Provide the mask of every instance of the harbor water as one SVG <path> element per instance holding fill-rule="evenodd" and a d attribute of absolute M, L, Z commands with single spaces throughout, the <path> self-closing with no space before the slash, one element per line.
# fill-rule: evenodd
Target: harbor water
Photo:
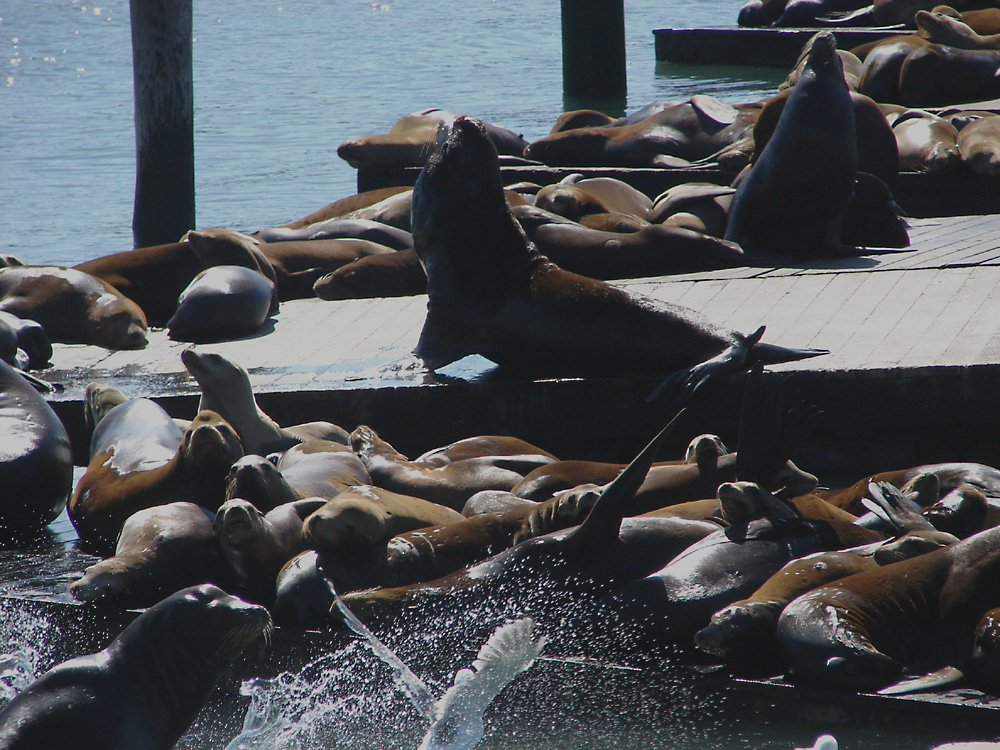
<path fill-rule="evenodd" d="M 336 147 L 350 137 L 386 131 L 398 117 L 433 106 L 480 117 L 534 139 L 544 136 L 563 109 L 559 3 L 555 0 L 307 0 L 268 0 L 252 3 L 194 2 L 194 76 L 197 227 L 221 226 L 244 231 L 285 223 L 356 191 L 356 172 L 337 156 Z M 3 75 L 0 79 L 0 251 L 16 254 L 29 263 L 71 265 L 93 257 L 130 249 L 135 166 L 130 26 L 127 0 L 5 0 L 0 6 Z M 773 90 L 785 71 L 655 64 L 653 28 L 733 25 L 740 0 L 692 0 L 674 4 L 661 0 L 626 0 L 628 112 L 652 101 L 684 99 L 695 93 L 713 94 L 729 101 L 753 100 Z"/>

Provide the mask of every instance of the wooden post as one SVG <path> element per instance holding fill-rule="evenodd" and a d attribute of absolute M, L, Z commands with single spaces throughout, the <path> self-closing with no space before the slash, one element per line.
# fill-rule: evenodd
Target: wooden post
<path fill-rule="evenodd" d="M 571 108 L 583 108 L 589 103 L 600 103 L 603 99 L 612 106 L 624 106 L 627 91 L 624 12 L 624 0 L 561 0 L 564 101 L 582 105 Z"/>
<path fill-rule="evenodd" d="M 132 38 L 137 167 L 133 222 L 133 238 L 136 248 L 175 242 L 187 231 L 195 227 L 192 47 L 193 13 L 192 0 L 129 0 Z"/>

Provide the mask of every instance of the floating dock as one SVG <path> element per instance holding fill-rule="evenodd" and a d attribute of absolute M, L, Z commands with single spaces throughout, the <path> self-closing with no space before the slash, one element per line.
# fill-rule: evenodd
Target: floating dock
<path fill-rule="evenodd" d="M 838 48 L 848 50 L 863 44 L 893 35 L 909 33 L 909 30 L 897 27 L 881 28 L 828 27 L 818 28 L 756 28 L 726 27 L 722 28 L 667 28 L 653 30 L 655 42 L 655 59 L 659 62 L 691 64 L 713 64 L 790 68 L 794 66 L 804 45 L 815 33 L 824 30 L 833 32 Z"/>

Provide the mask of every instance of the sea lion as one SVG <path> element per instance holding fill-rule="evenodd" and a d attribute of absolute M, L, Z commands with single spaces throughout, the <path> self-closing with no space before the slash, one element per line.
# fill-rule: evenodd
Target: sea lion
<path fill-rule="evenodd" d="M 201 410 L 184 434 L 180 445 L 168 460 L 162 461 L 166 451 L 163 445 L 154 461 L 140 449 L 150 442 L 135 438 L 136 425 L 126 425 L 119 436 L 111 434 L 115 421 L 110 413 L 99 425 L 94 438 L 100 433 L 109 441 L 108 446 L 95 453 L 73 492 L 68 505 L 69 517 L 85 546 L 104 554 L 110 554 L 123 525 L 130 515 L 142 509 L 182 499 L 193 502 L 213 511 L 223 502 L 226 476 L 231 465 L 244 454 L 237 432 L 214 411 Z M 116 408 L 128 407 L 130 402 Z"/>
<path fill-rule="evenodd" d="M 307 496 L 298 491 L 289 484 L 283 475 L 271 461 L 261 456 L 252 454 L 244 456 L 232 464 L 226 478 L 225 501 L 240 499 L 251 503 L 263 513 L 285 504 L 302 499 Z"/>
<path fill-rule="evenodd" d="M 832 255 L 857 255 L 858 251 L 842 244 L 841 233 L 845 215 L 852 198 L 858 167 L 855 111 L 831 33 L 821 32 L 815 36 L 802 77 L 790 91 L 771 136 L 765 144 L 755 143 L 755 158 L 744 178 L 740 181 L 731 204 L 729 223 L 725 238 L 751 248 L 774 250 L 798 257 Z"/>
<path fill-rule="evenodd" d="M 91 382 L 85 387 L 84 400 L 84 420 L 88 432 L 92 434 L 97 425 L 113 408 L 130 400 L 128 395 L 107 383 L 97 382 Z"/>
<path fill-rule="evenodd" d="M 905 60 L 916 48 L 930 44 L 927 40 L 915 35 L 911 35 L 891 44 L 886 43 L 875 46 L 866 56 L 857 88 L 858 92 L 880 103 L 896 103 L 900 101 L 899 86 L 899 74 Z"/>
<path fill-rule="evenodd" d="M 51 340 L 60 342 L 92 344 L 110 349 L 135 349 L 145 347 L 147 323 L 145 315 L 137 304 L 104 281 L 79 270 L 52 266 L 28 266 L 0 268 L 0 310 L 40 323 Z"/>
<path fill-rule="evenodd" d="M 445 110 L 431 108 L 412 113 L 397 120 L 386 134 L 367 135 L 345 141 L 337 149 L 338 155 L 356 169 L 378 167 L 422 166 L 435 147 L 441 129 L 462 116 Z M 504 128 L 484 122 L 484 126 L 498 153 L 519 156 L 523 156 L 527 142 L 520 136 Z"/>
<path fill-rule="evenodd" d="M 276 243 L 286 241 L 296 241 L 340 239 L 362 239 L 377 243 L 395 250 L 402 250 L 414 247 L 411 232 L 398 229 L 376 221 L 365 219 L 350 219 L 342 217 L 334 217 L 327 220 L 296 229 L 281 227 L 269 228 L 258 231 L 255 236 L 260 240 L 267 243 Z"/>
<path fill-rule="evenodd" d="M 15 339 L 14 344 L 16 349 L 22 351 L 26 358 L 24 369 L 30 370 L 47 368 L 53 352 L 51 342 L 48 335 L 41 324 L 33 320 L 21 318 L 11 313 L 0 311 L 0 320 L 13 331 Z M 14 362 L 4 359 L 13 366 Z M 15 362 L 17 358 L 15 353 Z"/>
<path fill-rule="evenodd" d="M 69 438 L 65 428 L 50 406 L 30 383 L 16 369 L 0 361 L 0 429 L 4 436 L 0 448 L 0 540 L 25 542 L 41 533 L 45 526 L 57 518 L 66 505 L 73 484 L 73 463 Z"/>
<path fill-rule="evenodd" d="M 228 500 L 219 507 L 214 519 L 214 539 L 217 543 L 222 557 L 235 577 L 236 590 L 251 602 L 268 606 L 274 602 L 276 580 L 282 566 L 307 548 L 302 531 L 305 518 L 325 505 L 326 500 L 319 498 L 302 499 L 283 504 L 271 509 L 265 514 L 252 503 L 237 498 Z"/>
<path fill-rule="evenodd" d="M 926 111 L 910 109 L 896 116 L 892 122 L 892 129 L 896 139 L 899 153 L 899 167 L 901 171 L 934 173 L 950 171 L 958 167 L 963 159 L 958 145 L 958 133 L 953 125 L 945 119 Z"/>
<path fill-rule="evenodd" d="M 973 639 L 973 647 L 968 670 L 969 674 L 976 686 L 994 695 L 1000 692 L 1000 608 L 995 608 L 986 612 L 977 624 Z"/>
<path fill-rule="evenodd" d="M 960 538 L 965 538 L 989 526 L 996 525 L 1000 517 L 997 509 L 991 507 L 985 495 L 978 489 L 970 485 L 961 485 L 942 497 L 934 503 L 924 507 L 920 512 L 936 529 L 953 534 Z"/>
<path fill-rule="evenodd" d="M 636 371 L 671 372 L 698 364 L 731 349 L 739 360 L 750 340 L 740 334 L 717 327 L 691 310 L 624 292 L 616 287 L 567 272 L 545 259 L 528 240 L 505 203 L 496 152 L 477 121 L 459 117 L 450 134 L 421 172 L 414 193 L 413 218 L 415 245 L 428 277 L 428 312 L 415 352 L 432 371 L 475 352 L 497 363 L 536 372 Z M 793 360 L 823 353 L 816 350 L 793 350 L 754 342 L 748 358 L 769 362 Z"/>
<path fill-rule="evenodd" d="M 413 248 L 360 258 L 318 278 L 313 285 L 313 295 L 324 300 L 361 299 L 381 297 L 411 296 L 426 293 L 426 276 L 415 250 Z"/>
<path fill-rule="evenodd" d="M 112 556 L 87 567 L 84 575 L 69 586 L 70 593 L 80 601 L 110 605 L 128 609 L 149 607 L 180 589 L 206 582 L 228 588 L 231 581 L 213 531 L 214 512 L 194 503 L 178 501 L 143 509 L 129 516 L 122 528 Z"/>
<path fill-rule="evenodd" d="M 988 50 L 962 50 L 939 44 L 932 44 L 916 50 L 907 57 L 902 66 L 899 79 L 900 103 L 909 107 L 931 107 L 963 102 L 982 101 L 1000 96 L 1000 77 L 996 74 L 1000 68 L 1000 51 Z"/>
<path fill-rule="evenodd" d="M 707 183 L 693 182 L 675 186 L 663 192 L 655 198 L 651 219 L 652 223 L 665 223 L 673 216 L 682 212 L 698 217 L 699 226 L 696 230 L 714 237 L 723 237 L 728 221 L 728 211 L 732 196 L 735 192 L 735 188 Z M 676 221 L 672 225 L 677 226 Z"/>
<path fill-rule="evenodd" d="M 845 81 L 850 91 L 856 91 L 863 67 L 863 61 L 851 51 L 837 49 L 836 54 L 840 57 Z M 801 77 L 807 65 L 812 46 L 815 42 L 817 34 L 815 34 L 804 44 L 795 64 L 784 81 L 779 85 L 779 92 L 793 87 Z M 805 27 L 809 24 L 797 24 Z"/>
<path fill-rule="evenodd" d="M 610 280 L 675 274 L 745 265 L 746 257 L 739 245 L 697 231 L 658 224 L 645 226 L 632 233 L 624 234 L 564 224 L 551 224 L 538 227 L 532 239 L 539 252 L 564 270 L 594 279 Z"/>
<path fill-rule="evenodd" d="M 199 385 L 202 393 L 198 409 L 210 409 L 217 412 L 232 425 L 243 442 L 246 453 L 265 456 L 274 451 L 281 451 L 311 439 L 328 439 L 347 444 L 348 432 L 336 425 L 323 421 L 305 423 L 283 429 L 258 407 L 246 369 L 219 354 L 187 348 L 181 354 L 182 363 Z"/>
<path fill-rule="evenodd" d="M 250 642 L 271 630 L 271 618 L 265 608 L 248 604 L 207 583 L 175 593 L 139 615 L 104 651 L 71 659 L 47 671 L 0 710 L 0 746 L 7 750 L 66 747 L 85 747 L 94 750 L 170 750 L 194 720 L 219 680 Z"/>
<path fill-rule="evenodd" d="M 788 603 L 779 619 L 777 637 L 787 665 L 787 677 L 795 682 L 866 691 L 881 689 L 897 680 L 904 669 L 929 671 L 947 665 L 961 668 L 970 658 L 976 625 L 985 613 L 1000 604 L 1000 593 L 993 584 L 1000 565 L 1000 528 L 991 528 L 942 549 L 854 575 L 808 592 Z"/>
<path fill-rule="evenodd" d="M 976 120 L 964 126 L 958 133 L 957 144 L 963 163 L 969 167 L 975 173 L 987 176 L 994 176 L 1000 173 L 1000 116 L 994 115 Z"/>
<path fill-rule="evenodd" d="M 648 221 L 650 217 L 652 202 L 645 194 L 623 181 L 613 178 L 602 177 L 586 179 L 579 172 L 567 176 L 557 183 L 543 187 L 536 195 L 534 205 L 554 212 L 565 217 L 579 221 L 584 215 L 614 212 L 633 216 Z"/>
<path fill-rule="evenodd" d="M 396 186 L 366 191 L 338 199 L 305 216 L 280 226 L 285 228 L 298 229 L 336 217 L 345 215 L 362 208 L 373 205 L 395 194 L 412 190 L 407 186 Z"/>
<path fill-rule="evenodd" d="M 345 490 L 307 518 L 303 528 L 303 536 L 309 547 L 320 551 L 362 549 L 384 544 L 392 537 L 403 532 L 460 521 L 464 518 L 460 512 L 434 502 L 394 492 L 373 485 L 359 485 Z"/>
<path fill-rule="evenodd" d="M 522 455 L 479 456 L 453 461 L 435 468 L 410 461 L 379 436 L 371 427 L 362 424 L 351 433 L 350 444 L 365 465 L 375 485 L 398 493 L 422 498 L 460 511 L 470 496 L 484 489 L 511 490 L 530 471 L 538 466 L 550 463 L 552 459 L 547 455 L 530 454 Z"/>
<path fill-rule="evenodd" d="M 961 19 L 957 19 L 947 14 L 938 12 L 921 10 L 915 13 L 914 20 L 918 27 L 923 30 L 931 43 L 969 50 L 1000 50 L 1000 34 L 981 35 Z"/>
<path fill-rule="evenodd" d="M 179 296 L 176 311 L 167 323 L 170 338 L 174 340 L 201 343 L 225 341 L 252 335 L 258 331 L 276 306 L 277 294 L 275 285 L 259 272 L 240 266 L 225 265 L 210 267 L 199 273 Z"/>
<path fill-rule="evenodd" d="M 584 127 L 598 127 L 610 125 L 614 122 L 614 118 L 598 110 L 585 109 L 564 112 L 555 121 L 548 134 L 552 135 L 557 133 Z"/>
<path fill-rule="evenodd" d="M 396 253 L 393 249 L 375 242 L 357 239 L 329 239 L 325 240 L 313 240 L 261 243 L 261 250 L 273 267 L 277 278 L 277 292 L 280 301 L 316 297 L 313 287 L 318 279 L 348 264 L 369 257 Z"/>
<path fill-rule="evenodd" d="M 525 151 L 525 156 L 551 166 L 659 167 L 687 166 L 690 162 L 706 158 L 733 142 L 749 131 L 750 123 L 746 115 L 735 108 L 713 97 L 697 95 L 689 100 L 649 114 L 635 122 L 624 124 L 620 121 L 611 126 L 579 128 L 544 137 L 529 144 Z"/>
<path fill-rule="evenodd" d="M 439 468 L 457 461 L 488 456 L 519 456 L 536 455 L 554 462 L 558 460 L 554 455 L 528 442 L 512 436 L 482 435 L 462 439 L 427 451 L 412 461 L 428 468 Z"/>
<path fill-rule="evenodd" d="M 266 255 L 262 252 L 260 240 L 249 235 L 222 228 L 208 228 L 201 230 L 190 230 L 185 236 L 195 254 L 206 270 L 213 267 L 230 266 L 239 266 L 258 273 L 277 287 L 277 277 L 276 272 Z M 278 311 L 278 299 L 276 293 L 271 300 L 270 314 Z"/>

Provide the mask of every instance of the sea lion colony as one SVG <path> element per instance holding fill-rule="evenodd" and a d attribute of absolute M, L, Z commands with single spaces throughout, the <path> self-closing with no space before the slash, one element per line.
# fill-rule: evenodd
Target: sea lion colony
<path fill-rule="evenodd" d="M 791 680 L 865 690 L 889 687 L 906 672 L 956 667 L 979 687 L 994 691 L 997 679 L 991 662 L 998 600 L 976 577 L 993 571 L 1000 506 L 1000 470 L 975 463 L 915 467 L 865 479 L 841 490 L 818 489 L 817 479 L 788 461 L 797 414 L 762 386 L 759 365 L 822 353 L 774 347 L 751 335 L 718 328 L 690 311 L 618 297 L 602 282 L 572 273 L 571 244 L 614 229 L 621 245 L 651 230 L 669 202 L 702 230 L 674 229 L 658 236 L 705 250 L 678 251 L 681 266 L 744 263 L 771 241 L 767 216 L 730 222 L 737 209 L 796 182 L 782 152 L 799 146 L 800 129 L 835 118 L 836 140 L 820 143 L 846 157 L 803 197 L 828 210 L 807 244 L 783 238 L 776 249 L 791 256 L 865 253 L 865 221 L 852 225 L 856 197 L 874 184 L 890 191 L 894 170 L 883 171 L 886 151 L 865 151 L 860 133 L 891 134 L 889 122 L 872 120 L 872 100 L 849 91 L 843 57 L 823 34 L 815 37 L 787 94 L 741 109 L 703 97 L 604 126 L 597 153 L 644 159 L 651 138 L 707 120 L 710 132 L 694 133 L 681 156 L 659 152 L 652 162 L 667 168 L 718 153 L 744 169 L 733 188 L 695 185 L 653 201 L 617 181 L 570 178 L 548 187 L 502 185 L 495 147 L 518 142 L 470 118 L 432 111 L 410 117 L 428 134 L 404 158 L 427 163 L 416 188 L 357 196 L 255 237 L 225 230 L 197 231 L 174 245 L 134 250 L 81 264 L 101 282 L 81 289 L 67 269 L 20 272 L 0 284 L 26 315 L 64 287 L 93 330 L 125 337 L 90 339 L 101 346 L 132 346 L 147 320 L 168 325 L 199 272 L 221 266 L 245 289 L 243 270 L 254 274 L 251 321 L 323 279 L 328 266 L 403 255 L 420 280 L 405 292 L 429 291 L 429 315 L 417 352 L 432 369 L 475 350 L 519 367 L 530 335 L 550 336 L 561 364 L 584 369 L 595 365 L 563 335 L 558 310 L 568 305 L 587 315 L 670 332 L 674 350 L 628 340 L 629 362 L 642 350 L 638 370 L 680 374 L 665 389 L 681 403 L 710 376 L 752 369 L 737 451 L 731 456 L 717 438 L 695 438 L 687 456 L 655 464 L 662 433 L 628 467 L 560 461 L 543 448 L 507 436 L 474 436 L 410 460 L 364 424 L 349 432 L 328 423 L 280 427 L 257 406 L 241 366 L 188 349 L 183 362 L 203 390 L 201 410 L 179 424 L 155 404 L 95 383 L 87 394 L 94 433 L 89 467 L 75 488 L 69 487 L 69 443 L 43 399 L 25 400 L 33 386 L 2 364 L 4 402 L 42 438 L 0 463 L 1 471 L 47 488 L 29 514 L 5 511 L 6 530 L 16 543 L 31 537 L 66 504 L 85 548 L 103 557 L 68 588 L 77 599 L 113 606 L 148 606 L 185 588 L 210 582 L 269 609 L 279 626 L 337 627 L 330 585 L 373 621 L 419 604 L 457 606 L 487 598 L 514 607 L 530 582 L 544 581 L 544 602 L 531 601 L 542 623 L 561 619 L 582 632 L 598 632 L 610 616 L 621 630 L 573 642 L 643 658 L 665 645 L 725 660 L 732 670 L 786 674 Z M 498 230 L 478 252 L 495 266 L 477 269 L 455 252 L 469 239 L 467 218 L 454 219 L 455 180 L 473 181 L 466 199 Z M 849 649 L 811 611 L 839 607 L 857 623 Z M 487 294 L 469 298 L 467 285 L 499 270 L 510 276 Z M 103 310 L 111 276 L 135 298 L 116 292 L 109 303 L 125 322 L 109 323 Z M 892 231 L 900 226 L 888 191 L 873 204 Z M 13 362 L 38 361 L 14 331 Z M 816 113 L 801 101 L 819 90 L 833 108 Z M 226 309 L 242 310 L 223 294 L 208 309 L 230 322 Z M 316 227 L 353 232 L 350 239 L 317 239 Z M 545 492 L 544 473 L 567 483 Z M 536 245 L 561 258 L 562 269 L 537 252 Z M 568 601 L 585 602 L 569 615 L 557 609 Z M 42 276 L 47 287 L 20 286 Z M 545 153 L 537 141 L 521 153 Z M 817 575 L 789 574 L 789 565 Z M 905 639 L 893 626 L 907 622 Z"/>

